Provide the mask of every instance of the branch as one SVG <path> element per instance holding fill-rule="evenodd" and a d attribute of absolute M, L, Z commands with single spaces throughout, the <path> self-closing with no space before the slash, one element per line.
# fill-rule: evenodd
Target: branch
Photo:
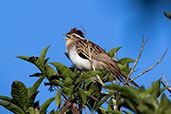
<path fill-rule="evenodd" d="M 126 82 L 128 82 L 129 81 L 130 77 L 132 74 L 134 70 L 134 69 L 136 66 L 141 56 L 144 46 L 148 40 L 148 38 L 145 42 L 144 40 L 144 36 L 143 34 L 143 39 L 141 47 L 139 54 L 139 55 L 136 60 L 127 78 Z"/>
<path fill-rule="evenodd" d="M 166 54 L 168 50 L 168 47 L 165 52 L 162 57 L 161 57 L 159 61 L 158 61 L 152 66 L 146 70 L 135 77 L 128 82 L 130 82 L 134 80 L 142 75 L 150 70 L 152 70 L 156 65 L 160 63 Z"/>
<path fill-rule="evenodd" d="M 65 101 L 65 104 L 61 111 L 60 110 L 59 114 L 64 114 L 67 110 L 67 108 L 68 110 L 71 105 L 72 105 L 71 102 L 67 101 Z"/>
<path fill-rule="evenodd" d="M 171 88 L 168 83 L 163 74 L 161 72 L 162 77 L 164 80 L 167 86 L 168 91 L 171 93 Z M 164 82 L 163 84 L 165 85 Z"/>

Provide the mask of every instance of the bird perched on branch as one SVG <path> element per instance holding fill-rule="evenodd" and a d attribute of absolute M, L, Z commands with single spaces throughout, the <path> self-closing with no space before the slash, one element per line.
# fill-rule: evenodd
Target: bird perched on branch
<path fill-rule="evenodd" d="M 79 69 L 82 70 L 106 70 L 112 73 L 115 77 L 117 79 L 121 82 L 124 83 L 127 78 L 127 75 L 122 72 L 118 66 L 117 62 L 112 59 L 101 47 L 90 41 L 89 40 L 84 38 L 84 34 L 83 33 L 81 30 L 77 30 L 77 28 L 72 28 L 68 33 L 64 34 L 67 37 L 63 39 L 66 39 L 66 47 L 67 53 L 73 65 L 74 66 Z M 131 81 L 131 84 L 136 85 L 134 86 L 139 87 L 135 82 Z"/>

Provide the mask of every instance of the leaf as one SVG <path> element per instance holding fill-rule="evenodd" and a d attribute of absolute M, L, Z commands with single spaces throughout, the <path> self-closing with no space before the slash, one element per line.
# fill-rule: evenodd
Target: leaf
<path fill-rule="evenodd" d="M 20 105 L 19 106 L 23 108 L 25 111 L 26 109 L 26 105 L 28 98 L 28 91 L 24 84 L 23 83 L 18 81 L 14 81 L 12 84 L 12 89 L 11 94 L 16 103 Z"/>
<path fill-rule="evenodd" d="M 25 112 L 18 106 L 12 103 L 4 101 L 0 101 L 0 105 L 4 107 L 10 111 L 16 114 L 25 114 Z"/>
<path fill-rule="evenodd" d="M 107 99 L 110 98 L 113 93 L 109 93 L 111 94 L 106 95 L 103 99 L 99 101 L 95 109 L 96 111 L 103 103 L 104 105 L 104 101 L 105 103 Z"/>
<path fill-rule="evenodd" d="M 128 75 L 130 71 L 129 64 L 130 63 L 134 62 L 136 61 L 130 58 L 123 58 L 118 61 L 119 64 L 118 65 L 121 70 L 127 75 Z"/>
<path fill-rule="evenodd" d="M 152 87 L 147 90 L 146 91 L 146 92 L 151 94 L 152 95 L 157 98 L 160 94 L 160 81 L 161 79 L 157 80 L 152 86 Z"/>
<path fill-rule="evenodd" d="M 62 89 L 65 95 L 66 93 L 67 97 L 69 97 L 70 99 L 70 97 L 73 93 L 74 87 L 73 89 L 74 85 L 68 87 L 64 86 Z"/>
<path fill-rule="evenodd" d="M 57 106 L 58 108 L 61 101 L 61 95 L 62 89 L 59 89 L 56 95 L 55 100 Z"/>
<path fill-rule="evenodd" d="M 46 111 L 51 102 L 55 99 L 55 97 L 51 97 L 53 98 L 49 98 L 45 103 L 44 102 L 40 108 L 40 114 L 46 114 Z"/>
<path fill-rule="evenodd" d="M 131 87 L 122 87 L 118 85 L 107 85 L 103 87 L 105 88 L 119 91 L 121 95 L 123 98 L 127 98 L 131 100 L 133 101 L 131 102 L 138 103 L 139 101 L 139 94 L 140 94 L 138 90 L 138 89 Z"/>
<path fill-rule="evenodd" d="M 72 85 L 73 81 L 70 77 L 68 77 L 64 80 L 63 85 L 67 87 Z"/>
<path fill-rule="evenodd" d="M 170 19 L 171 19 L 171 13 L 168 13 L 164 12 L 164 15 Z"/>
<path fill-rule="evenodd" d="M 39 92 L 40 91 L 36 91 L 36 92 L 29 95 L 27 104 L 27 108 L 32 107 L 34 104 L 35 99 L 37 95 Z"/>
<path fill-rule="evenodd" d="M 123 58 L 121 59 L 117 62 L 123 65 L 127 64 L 126 65 L 129 63 L 135 62 L 135 60 L 130 58 Z"/>
<path fill-rule="evenodd" d="M 133 114 L 133 113 L 126 111 L 122 111 L 125 112 L 127 114 Z"/>
<path fill-rule="evenodd" d="M 29 58 L 31 57 L 25 56 L 18 56 L 16 57 L 27 61 L 30 62 Z"/>
<path fill-rule="evenodd" d="M 108 53 L 111 58 L 113 58 L 113 57 L 115 54 L 121 47 L 118 47 L 111 49 Z"/>
<path fill-rule="evenodd" d="M 64 65 L 60 63 L 56 62 L 51 62 L 50 64 L 54 65 L 57 69 L 59 74 L 62 74 L 68 77 L 68 76 L 72 78 L 74 78 L 76 76 L 75 73 L 72 72 L 71 69 L 70 69 Z"/>
<path fill-rule="evenodd" d="M 87 100 L 85 92 L 82 88 L 79 88 L 78 91 L 79 97 L 81 98 L 82 104 L 86 104 Z"/>
<path fill-rule="evenodd" d="M 11 102 L 12 100 L 12 98 L 5 96 L 0 96 L 0 100 L 1 99 L 5 101 Z"/>
<path fill-rule="evenodd" d="M 32 88 L 31 91 L 32 89 L 32 94 L 34 94 L 37 90 L 43 80 L 44 80 L 45 76 L 41 76 L 35 83 Z"/>
<path fill-rule="evenodd" d="M 161 100 L 160 107 L 164 107 L 169 105 L 169 103 L 171 103 L 167 97 L 166 96 L 164 92 L 162 96 L 161 95 Z"/>
<path fill-rule="evenodd" d="M 93 77 L 99 74 L 101 72 L 99 71 L 88 71 L 86 72 L 78 78 L 77 79 L 75 82 L 75 84 L 77 84 L 83 82 L 87 79 L 91 77 Z"/>
<path fill-rule="evenodd" d="M 40 57 L 41 60 L 44 61 L 47 51 L 50 46 L 48 46 L 45 48 L 44 49 L 41 54 Z"/>

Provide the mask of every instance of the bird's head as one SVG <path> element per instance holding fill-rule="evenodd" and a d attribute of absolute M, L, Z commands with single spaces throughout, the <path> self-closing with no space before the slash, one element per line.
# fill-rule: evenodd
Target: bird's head
<path fill-rule="evenodd" d="M 80 39 L 84 39 L 84 35 L 82 31 L 81 30 L 77 30 L 77 28 L 73 28 L 67 33 L 63 35 L 68 36 L 65 38 L 63 38 L 67 40 L 68 39 L 76 40 Z"/>

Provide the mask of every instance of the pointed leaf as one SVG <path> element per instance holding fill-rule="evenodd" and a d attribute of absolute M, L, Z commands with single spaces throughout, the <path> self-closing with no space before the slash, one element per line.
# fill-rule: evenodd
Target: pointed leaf
<path fill-rule="evenodd" d="M 18 56 L 16 57 L 27 61 L 30 62 L 29 58 L 31 57 L 25 56 Z"/>
<path fill-rule="evenodd" d="M 166 96 L 164 92 L 162 96 L 161 95 L 161 100 L 160 107 L 164 107 L 169 105 L 169 103 L 171 103 L 167 97 Z"/>
<path fill-rule="evenodd" d="M 155 97 L 158 97 L 160 94 L 160 79 L 156 81 L 152 86 L 152 87 L 145 91 L 151 94 Z"/>
<path fill-rule="evenodd" d="M 72 85 L 73 81 L 70 77 L 68 77 L 64 80 L 63 85 L 67 87 Z"/>
<path fill-rule="evenodd" d="M 16 101 L 18 105 L 19 103 L 19 106 L 23 108 L 25 111 L 26 109 L 26 105 L 28 98 L 28 93 L 27 89 L 23 83 L 18 81 L 14 81 L 12 84 L 12 89 L 11 94 L 13 98 L 15 101 L 15 103 Z"/>
<path fill-rule="evenodd" d="M 171 13 L 168 13 L 164 12 L 164 15 L 170 19 L 171 19 Z"/>
<path fill-rule="evenodd" d="M 47 51 L 50 46 L 48 46 L 45 48 L 44 49 L 41 54 L 40 57 L 41 60 L 44 61 Z"/>
<path fill-rule="evenodd" d="M 46 114 L 47 109 L 50 104 L 55 98 L 56 97 L 51 97 L 53 98 L 49 98 L 45 103 L 44 102 L 40 108 L 40 114 Z"/>
<path fill-rule="evenodd" d="M 36 91 L 36 92 L 29 95 L 27 104 L 27 108 L 32 107 L 34 104 L 35 99 L 37 95 L 39 92 L 40 91 Z"/>
<path fill-rule="evenodd" d="M 70 69 L 64 65 L 60 63 L 56 62 L 51 62 L 50 64 L 54 65 L 57 69 L 59 73 L 60 74 L 64 75 L 68 77 L 74 78 L 76 76 L 75 73 L 72 72 L 71 69 Z"/>
<path fill-rule="evenodd" d="M 55 100 L 57 106 L 58 108 L 61 101 L 61 95 L 62 89 L 59 89 L 56 95 Z"/>
<path fill-rule="evenodd" d="M 117 62 L 123 65 L 130 63 L 135 62 L 135 60 L 130 58 L 123 58 L 121 59 Z"/>
<path fill-rule="evenodd" d="M 0 100 L 1 99 L 5 101 L 11 102 L 12 100 L 12 98 L 5 96 L 0 96 Z"/>
<path fill-rule="evenodd" d="M 36 82 L 33 86 L 32 89 L 32 94 L 34 94 L 37 90 L 43 80 L 44 80 L 45 76 L 41 76 Z"/>
<path fill-rule="evenodd" d="M 111 49 L 108 53 L 111 58 L 113 58 L 113 57 L 115 54 L 121 47 L 118 47 Z"/>
<path fill-rule="evenodd" d="M 0 105 L 4 107 L 10 111 L 16 114 L 25 114 L 25 113 L 21 108 L 14 104 L 9 102 L 1 101 L 0 100 Z"/>
<path fill-rule="evenodd" d="M 111 94 L 106 95 L 103 99 L 99 101 L 95 109 L 96 111 L 103 103 L 104 105 L 104 101 L 105 103 L 107 99 L 110 98 L 113 93 L 109 93 Z"/>
<path fill-rule="evenodd" d="M 79 97 L 81 98 L 82 104 L 86 104 L 87 100 L 85 91 L 81 88 L 79 88 L 78 91 Z"/>
<path fill-rule="evenodd" d="M 75 82 L 75 84 L 77 84 L 83 82 L 87 79 L 91 77 L 93 77 L 99 74 L 101 72 L 99 71 L 88 71 L 86 72 L 78 78 Z"/>
<path fill-rule="evenodd" d="M 74 85 L 68 87 L 64 86 L 63 85 L 62 91 L 63 89 L 64 94 L 68 95 L 66 96 L 70 98 L 73 93 L 74 87 Z"/>

